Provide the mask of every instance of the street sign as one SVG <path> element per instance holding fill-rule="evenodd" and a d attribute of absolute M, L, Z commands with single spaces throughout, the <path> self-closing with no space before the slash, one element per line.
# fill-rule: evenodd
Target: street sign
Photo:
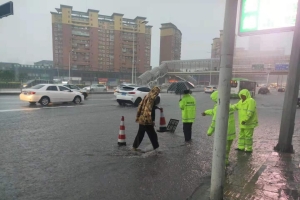
<path fill-rule="evenodd" d="M 4 17 L 6 17 L 10 15 L 13 15 L 13 2 L 9 1 L 11 2 L 8 2 L 4 4 L 0 5 L 0 19 Z"/>
<path fill-rule="evenodd" d="M 277 71 L 288 70 L 289 68 L 289 64 L 275 64 L 275 70 Z"/>
<path fill-rule="evenodd" d="M 278 32 L 290 31 L 294 30 L 295 22 L 296 21 L 297 7 L 298 0 L 241 0 L 240 14 L 239 19 L 239 36 L 255 35 Z"/>
<path fill-rule="evenodd" d="M 264 64 L 252 64 L 252 69 L 255 70 L 264 70 Z"/>
<path fill-rule="evenodd" d="M 167 130 L 172 133 L 174 133 L 176 129 L 179 122 L 179 120 L 174 119 L 170 119 L 169 124 L 168 122 Z"/>

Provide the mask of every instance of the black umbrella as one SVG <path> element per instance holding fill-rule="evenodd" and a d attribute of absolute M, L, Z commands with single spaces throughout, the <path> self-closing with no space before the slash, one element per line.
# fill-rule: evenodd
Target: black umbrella
<path fill-rule="evenodd" d="M 168 89 L 168 91 L 172 91 L 176 94 L 180 94 L 180 99 L 181 97 L 181 93 L 182 95 L 185 90 L 189 90 L 193 88 L 194 88 L 193 84 L 189 82 L 185 81 L 181 81 L 181 82 L 172 83 Z"/>

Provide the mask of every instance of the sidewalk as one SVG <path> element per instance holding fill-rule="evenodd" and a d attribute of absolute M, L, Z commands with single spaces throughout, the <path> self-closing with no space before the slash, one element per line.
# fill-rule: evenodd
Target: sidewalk
<path fill-rule="evenodd" d="M 254 139 L 254 152 L 250 154 L 234 151 L 232 148 L 231 158 L 230 160 L 231 164 L 226 171 L 226 175 L 224 193 L 224 199 L 227 200 L 278 200 L 300 200 L 300 133 L 296 128 L 293 139 L 294 154 L 282 154 L 272 151 L 271 147 L 276 146 L 278 137 L 277 133 L 271 138 L 264 136 Z M 210 177 L 208 177 L 197 189 L 189 199 L 205 200 L 209 199 L 210 183 Z"/>

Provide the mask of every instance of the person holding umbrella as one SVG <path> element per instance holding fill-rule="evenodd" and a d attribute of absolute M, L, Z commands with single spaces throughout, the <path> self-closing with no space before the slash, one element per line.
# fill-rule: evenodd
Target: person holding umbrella
<path fill-rule="evenodd" d="M 187 89 L 183 91 L 184 94 L 182 98 L 179 102 L 179 106 L 182 112 L 183 131 L 184 133 L 185 138 L 185 142 L 189 142 L 191 141 L 192 131 L 192 125 L 195 119 L 196 115 L 196 102 L 195 98 L 191 95 L 191 93 L 189 89 Z"/>

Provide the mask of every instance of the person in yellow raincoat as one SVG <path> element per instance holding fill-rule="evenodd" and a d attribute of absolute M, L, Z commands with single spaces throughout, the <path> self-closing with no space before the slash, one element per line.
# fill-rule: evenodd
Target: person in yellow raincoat
<path fill-rule="evenodd" d="M 229 165 L 229 155 L 231 147 L 233 141 L 236 137 L 236 135 L 234 111 L 230 111 L 229 113 L 228 124 L 227 134 L 226 153 L 226 159 L 225 161 L 226 165 Z M 210 96 L 213 102 L 215 102 L 214 108 L 212 109 L 207 110 L 201 114 L 204 116 L 209 115 L 213 116 L 212 117 L 212 121 L 210 126 L 207 132 L 207 135 L 210 136 L 214 133 L 217 114 L 217 110 L 218 106 L 217 104 L 218 98 L 218 91 L 214 91 Z"/>
<path fill-rule="evenodd" d="M 252 98 L 250 92 L 246 89 L 244 89 L 239 92 L 239 96 L 241 100 L 236 104 L 234 104 L 231 108 L 231 110 L 238 110 L 239 124 L 240 130 L 238 142 L 238 148 L 236 148 L 236 150 L 248 152 L 252 153 L 253 149 L 253 138 L 254 128 L 258 126 L 258 119 L 256 105 L 256 101 Z"/>

